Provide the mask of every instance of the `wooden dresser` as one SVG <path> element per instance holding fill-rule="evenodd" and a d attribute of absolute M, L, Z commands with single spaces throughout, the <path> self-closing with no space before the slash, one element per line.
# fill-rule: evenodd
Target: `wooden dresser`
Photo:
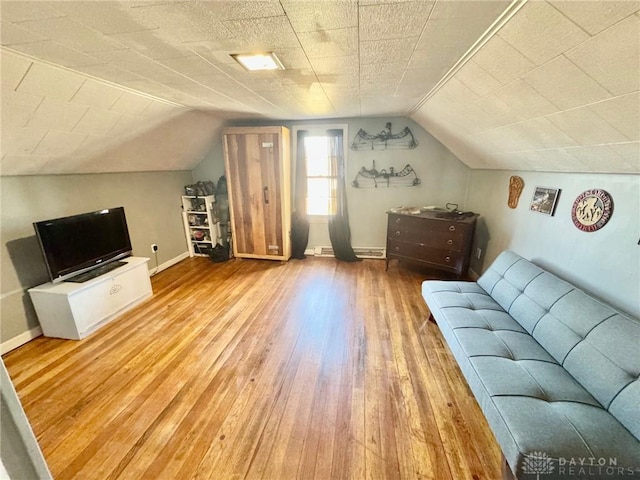
<path fill-rule="evenodd" d="M 390 259 L 395 259 L 424 264 L 432 268 L 455 273 L 458 277 L 467 275 L 475 226 L 478 215 L 466 216 L 461 216 L 457 218 L 441 218 L 443 213 L 426 212 L 418 214 L 407 214 L 388 212 L 388 218 L 386 264 L 387 270 Z"/>

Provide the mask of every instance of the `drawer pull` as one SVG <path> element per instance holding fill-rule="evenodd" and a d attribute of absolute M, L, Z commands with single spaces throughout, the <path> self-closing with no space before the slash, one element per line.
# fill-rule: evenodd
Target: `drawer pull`
<path fill-rule="evenodd" d="M 401 219 L 400 218 L 396 218 L 395 223 L 400 223 L 401 221 Z"/>
<path fill-rule="evenodd" d="M 395 234 L 396 236 L 400 236 L 401 234 L 401 232 L 400 231 L 396 231 Z"/>
<path fill-rule="evenodd" d="M 446 258 L 445 256 L 445 262 L 448 263 L 451 261 L 451 257 L 447 256 Z"/>
<path fill-rule="evenodd" d="M 400 251 L 400 249 L 397 245 L 394 249 L 396 252 Z"/>
<path fill-rule="evenodd" d="M 423 243 L 419 243 L 419 246 L 423 247 L 426 245 Z"/>
<path fill-rule="evenodd" d="M 453 245 L 453 240 L 449 239 L 448 241 L 447 239 L 447 245 Z"/>
<path fill-rule="evenodd" d="M 453 231 L 457 230 L 456 229 L 454 225 L 450 225 L 452 226 L 449 226 L 449 231 L 453 232 Z"/>

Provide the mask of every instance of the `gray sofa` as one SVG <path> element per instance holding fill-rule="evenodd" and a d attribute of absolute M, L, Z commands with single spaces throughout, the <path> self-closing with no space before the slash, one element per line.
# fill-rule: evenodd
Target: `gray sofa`
<path fill-rule="evenodd" d="M 519 479 L 640 479 L 640 322 L 618 312 L 511 251 L 504 251 L 476 282 L 446 281 L 425 281 L 422 286 L 423 297 L 459 365 L 499 444 L 512 475 Z"/>

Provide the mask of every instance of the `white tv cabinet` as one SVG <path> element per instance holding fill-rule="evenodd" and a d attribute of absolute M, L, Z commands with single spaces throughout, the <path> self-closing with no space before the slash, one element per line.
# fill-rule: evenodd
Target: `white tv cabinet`
<path fill-rule="evenodd" d="M 122 260 L 127 264 L 83 283 L 64 282 L 43 284 L 28 290 L 45 336 L 79 340 L 84 338 L 126 311 L 134 307 L 153 294 L 147 266 L 148 258 L 136 257 L 129 257 Z"/>

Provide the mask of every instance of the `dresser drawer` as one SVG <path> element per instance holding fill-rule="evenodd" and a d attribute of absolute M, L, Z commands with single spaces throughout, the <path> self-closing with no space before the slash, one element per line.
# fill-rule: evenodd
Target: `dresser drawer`
<path fill-rule="evenodd" d="M 409 232 L 399 229 L 388 231 L 389 241 L 396 241 L 414 243 L 420 246 L 430 248 L 445 248 L 454 251 L 459 252 L 463 250 L 465 242 L 465 238 L 462 233 L 433 231 L 426 229 L 420 232 Z"/>
<path fill-rule="evenodd" d="M 387 250 L 387 255 L 393 255 L 402 257 L 411 258 L 443 266 L 449 266 L 454 269 L 461 261 L 464 257 L 458 252 L 433 248 L 423 246 L 399 241 L 389 240 Z"/>

